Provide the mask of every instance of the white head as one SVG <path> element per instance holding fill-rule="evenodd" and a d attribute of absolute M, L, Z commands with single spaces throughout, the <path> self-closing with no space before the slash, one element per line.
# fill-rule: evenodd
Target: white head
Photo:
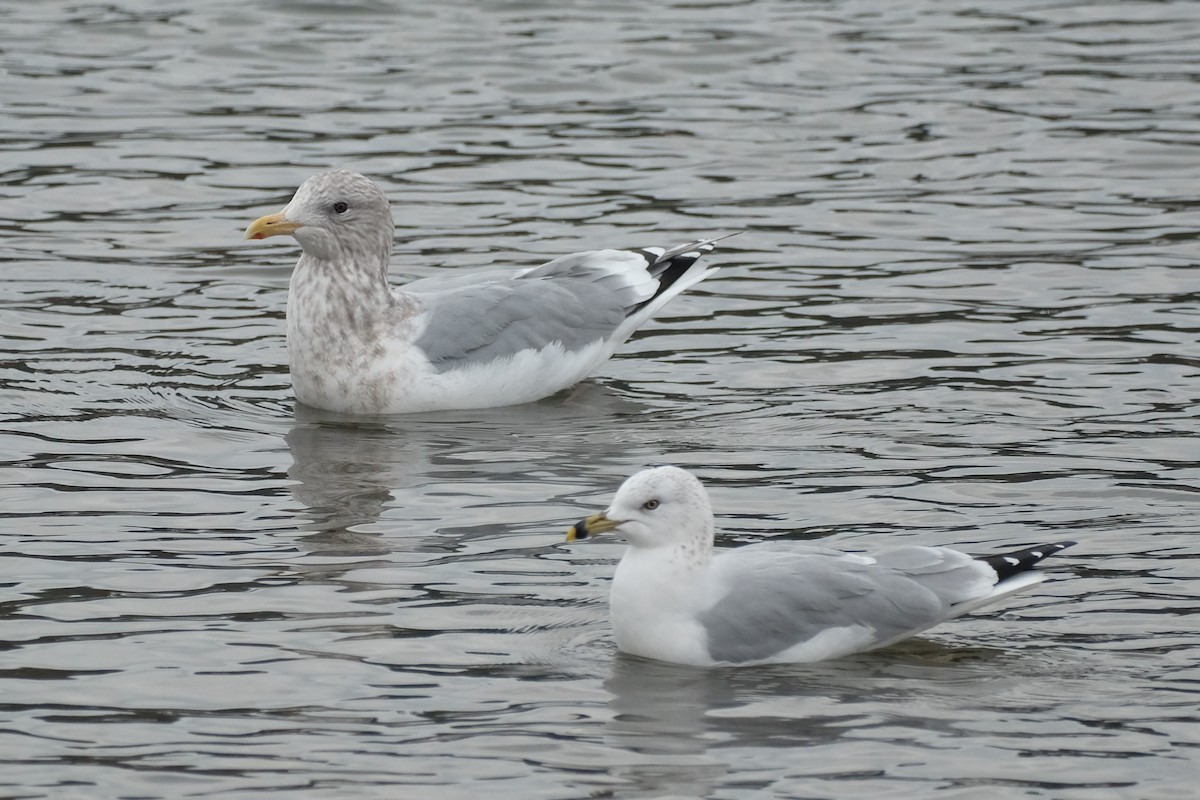
<path fill-rule="evenodd" d="M 690 473 L 678 467 L 664 466 L 641 471 L 626 480 L 618 490 L 611 505 L 605 512 L 591 516 L 577 523 L 568 533 L 568 542 L 611 530 L 616 531 L 635 548 L 683 547 L 705 555 L 712 550 L 714 522 L 708 495 L 700 481 Z"/>
<path fill-rule="evenodd" d="M 385 268 L 390 257 L 394 228 L 389 203 L 379 187 L 363 175 L 343 170 L 334 170 L 312 176 L 301 185 L 285 208 L 279 212 L 256 220 L 246 229 L 246 239 L 258 239 L 287 234 L 293 235 L 307 254 L 323 261 L 382 264 Z"/>

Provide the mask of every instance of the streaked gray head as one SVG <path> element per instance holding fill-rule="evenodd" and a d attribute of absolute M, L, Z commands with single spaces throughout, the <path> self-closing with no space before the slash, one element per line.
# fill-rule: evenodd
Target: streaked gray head
<path fill-rule="evenodd" d="M 633 547 L 660 547 L 689 546 L 704 551 L 711 549 L 713 538 L 713 516 L 707 492 L 697 478 L 685 470 L 670 465 L 641 471 L 627 479 L 618 490 L 605 516 L 618 524 L 617 529 Z"/>
<path fill-rule="evenodd" d="M 390 258 L 394 229 L 394 223 L 386 196 L 376 184 L 361 174 L 343 170 L 334 170 L 312 176 L 303 183 L 281 213 L 285 219 L 297 226 L 292 233 L 306 253 L 319 259 L 347 263 L 378 263 L 381 258 L 385 266 Z"/>

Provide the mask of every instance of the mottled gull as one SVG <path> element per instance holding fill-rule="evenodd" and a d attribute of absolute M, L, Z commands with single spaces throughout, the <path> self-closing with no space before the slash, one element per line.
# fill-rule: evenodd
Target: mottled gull
<path fill-rule="evenodd" d="M 695 666 L 811 662 L 884 647 L 1039 583 L 1043 576 L 1032 569 L 1038 561 L 1075 543 L 1063 542 L 977 559 L 952 549 L 906 545 L 888 548 L 869 555 L 795 543 L 761 543 L 713 553 L 714 522 L 707 492 L 691 473 L 676 467 L 659 467 L 637 473 L 622 484 L 608 510 L 581 520 L 566 535 L 569 542 L 607 531 L 617 531 L 629 544 L 616 570 L 611 589 L 610 616 L 618 648 L 643 657 Z"/>
<path fill-rule="evenodd" d="M 717 239 L 702 240 L 675 247 L 593 251 L 564 256 L 534 268 L 487 268 L 452 272 L 418 280 L 394 291 L 387 279 L 394 227 L 388 201 L 378 186 L 360 174 L 338 170 L 315 175 L 303 183 L 283 211 L 255 220 L 246 230 L 248 240 L 291 234 L 304 250 L 291 276 L 287 310 L 288 351 L 294 394 L 304 404 L 329 410 L 368 414 L 493 407 L 533 401 L 562 390 L 587 377 L 613 354 L 614 350 L 673 297 L 716 271 L 696 263 Z"/>

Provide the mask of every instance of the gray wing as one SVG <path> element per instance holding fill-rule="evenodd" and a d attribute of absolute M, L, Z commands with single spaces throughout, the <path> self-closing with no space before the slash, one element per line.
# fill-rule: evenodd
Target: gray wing
<path fill-rule="evenodd" d="M 556 342 L 569 352 L 613 335 L 636 306 L 655 293 L 659 282 L 646 272 L 647 257 L 630 251 L 596 251 L 563 257 L 538 268 L 514 274 L 511 270 L 483 270 L 446 278 L 424 279 L 404 287 L 422 304 L 426 326 L 415 343 L 440 372 L 511 356 L 525 349 L 540 349 Z"/>
<path fill-rule="evenodd" d="M 521 269 L 508 267 L 458 270 L 448 269 L 427 277 L 411 281 L 403 286 L 404 292 L 419 293 L 431 293 L 457 289 L 477 287 L 485 283 L 501 282 L 511 280 L 529 272 L 529 268 Z"/>
<path fill-rule="evenodd" d="M 594 292 L 590 284 L 580 281 L 516 281 L 499 284 L 486 284 L 454 291 L 421 295 L 427 325 L 415 343 L 439 372 L 511 356 L 525 349 L 540 349 L 558 341 L 566 351 L 576 350 L 612 334 L 625 319 L 625 307 L 617 295 Z"/>
<path fill-rule="evenodd" d="M 951 605 L 989 592 L 994 582 L 972 557 L 951 550 L 917 547 L 896 548 L 865 558 L 823 548 L 783 549 L 775 544 L 729 550 L 719 558 L 720 581 L 728 592 L 699 618 L 707 633 L 709 653 L 715 660 L 735 663 L 766 659 L 831 629 L 852 628 L 871 632 L 868 644 L 854 647 L 853 651 L 886 644 L 929 627 L 953 615 Z"/>

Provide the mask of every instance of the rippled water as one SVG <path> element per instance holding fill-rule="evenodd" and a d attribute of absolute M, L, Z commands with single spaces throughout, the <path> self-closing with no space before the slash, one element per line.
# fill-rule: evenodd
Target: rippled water
<path fill-rule="evenodd" d="M 1175 798 L 1189 796 L 1196 781 L 1200 492 L 1200 276 L 1195 267 L 1200 216 L 1200 6 L 1187 2 L 678 2 L 113 2 L 0 6 L 0 404 L 4 486 L 0 506 L 0 796 L 7 798 L 189 797 L 518 798 Z M 295 246 L 240 241 L 245 223 L 280 206 L 305 176 L 332 165 L 365 170 L 385 185 L 397 215 L 397 279 L 503 260 L 529 265 L 578 248 L 667 243 L 743 229 L 710 259 L 725 271 L 675 303 L 592 381 L 535 406 L 358 421 L 292 407 L 282 322 Z M 605 595 L 619 543 L 561 544 L 566 523 L 605 504 L 622 478 L 649 462 L 691 466 L 711 487 L 726 545 L 778 536 L 863 546 L 897 539 L 980 551 L 1068 537 L 1079 540 L 1039 591 L 891 650 L 819 665 L 702 672 L 619 657 L 607 631 Z"/>

